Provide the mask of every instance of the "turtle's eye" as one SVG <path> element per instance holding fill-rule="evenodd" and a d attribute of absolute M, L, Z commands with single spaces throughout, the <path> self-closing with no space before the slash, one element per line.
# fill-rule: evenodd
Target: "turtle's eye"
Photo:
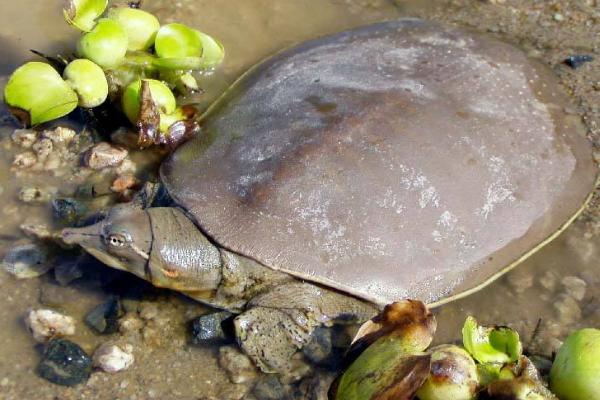
<path fill-rule="evenodd" d="M 128 240 L 126 236 L 121 234 L 115 233 L 113 233 L 107 236 L 107 244 L 112 247 L 117 248 L 121 248 L 125 246 L 128 242 Z"/>

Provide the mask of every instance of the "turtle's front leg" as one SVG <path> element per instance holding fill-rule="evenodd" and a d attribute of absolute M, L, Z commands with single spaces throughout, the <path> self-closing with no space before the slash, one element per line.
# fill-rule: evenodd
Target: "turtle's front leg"
<path fill-rule="evenodd" d="M 252 358 L 258 367 L 265 372 L 289 373 L 292 368 L 292 356 L 308 342 L 315 328 L 321 325 L 332 325 L 336 323 L 361 323 L 372 317 L 378 310 L 371 304 L 343 294 L 305 282 L 290 282 L 276 287 L 254 298 L 249 303 L 245 311 L 235 319 L 235 329 L 238 342 L 243 351 Z"/>

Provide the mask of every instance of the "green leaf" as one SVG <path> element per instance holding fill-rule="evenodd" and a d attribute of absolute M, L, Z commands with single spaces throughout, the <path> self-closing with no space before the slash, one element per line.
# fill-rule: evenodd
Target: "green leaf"
<path fill-rule="evenodd" d="M 179 70 L 183 71 L 188 70 L 199 70 L 204 67 L 204 63 L 202 57 L 185 57 L 181 58 L 157 58 L 153 60 L 153 64 L 156 68 L 160 69 L 169 70 Z"/>
<path fill-rule="evenodd" d="M 468 316 L 462 330 L 463 342 L 464 346 L 475 359 L 481 363 L 486 363 L 503 364 L 516 361 L 522 353 L 522 346 L 520 342 L 518 333 L 513 329 L 506 327 L 487 327 L 479 326 L 475 318 Z"/>
<path fill-rule="evenodd" d="M 203 46 L 203 53 L 202 55 L 203 67 L 208 68 L 213 67 L 221 63 L 224 59 L 225 53 L 224 49 L 221 43 L 220 43 L 210 36 L 200 31 L 196 31 L 200 38 Z"/>
<path fill-rule="evenodd" d="M 108 0 L 67 0 L 65 8 L 63 10 L 63 14 L 67 22 L 72 25 L 85 32 L 88 32 L 92 30 L 95 24 L 96 19 L 100 17 L 104 12 L 108 4 Z"/>
<path fill-rule="evenodd" d="M 104 18 L 99 20 L 95 28 L 81 37 L 77 47 L 79 55 L 92 61 L 106 69 L 114 68 L 118 66 L 124 61 L 128 46 L 128 38 L 126 32 L 119 23 L 113 20 Z"/>
<path fill-rule="evenodd" d="M 127 33 L 128 37 L 128 51 L 136 51 L 147 50 L 153 45 L 156 35 L 160 28 L 160 24 L 158 19 L 154 15 L 143 10 L 126 7 L 117 7 L 109 10 L 108 18 L 113 20 L 119 23 Z"/>
<path fill-rule="evenodd" d="M 68 114 L 76 108 L 78 103 L 78 98 L 75 92 L 61 77 L 56 70 L 49 65 L 41 62 L 29 62 L 18 68 L 11 76 L 4 90 L 4 100 L 8 105 L 25 111 L 29 114 L 30 124 L 35 125 L 62 117 Z"/>
<path fill-rule="evenodd" d="M 108 95 L 108 85 L 106 77 L 103 70 L 97 65 L 90 60 L 82 59 L 77 59 L 68 64 L 63 73 L 64 80 L 74 89 L 79 98 L 79 106 L 86 108 L 90 108 L 97 107 L 105 101 Z"/>
<path fill-rule="evenodd" d="M 159 30 L 155 39 L 155 50 L 158 57 L 170 59 L 173 58 L 198 58 L 202 56 L 203 48 L 201 39 L 196 30 L 182 24 L 176 23 L 173 23 L 162 26 Z"/>

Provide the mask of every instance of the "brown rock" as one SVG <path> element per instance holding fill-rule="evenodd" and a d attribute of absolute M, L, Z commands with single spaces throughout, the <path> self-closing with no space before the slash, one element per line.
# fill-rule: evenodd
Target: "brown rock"
<path fill-rule="evenodd" d="M 111 188 L 112 192 L 121 193 L 125 191 L 134 187 L 138 182 L 135 176 L 131 174 L 124 174 L 117 177 L 113 182 Z"/>
<path fill-rule="evenodd" d="M 128 154 L 127 150 L 120 147 L 114 146 L 106 142 L 102 142 L 93 146 L 84 156 L 84 162 L 86 166 L 95 170 L 100 170 L 106 168 L 115 167 L 121 164 Z"/>

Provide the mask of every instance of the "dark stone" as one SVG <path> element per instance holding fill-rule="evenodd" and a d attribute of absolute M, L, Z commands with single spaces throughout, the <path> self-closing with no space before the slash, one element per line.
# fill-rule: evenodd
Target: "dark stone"
<path fill-rule="evenodd" d="M 84 213 L 85 212 L 84 208 L 82 204 L 76 200 L 71 198 L 58 198 L 51 201 L 53 217 L 56 221 L 63 223 L 67 225 L 75 225 Z"/>
<path fill-rule="evenodd" d="M 573 55 L 564 60 L 565 64 L 574 69 L 576 69 L 580 67 L 584 64 L 588 62 L 590 62 L 594 60 L 593 56 L 589 55 Z"/>
<path fill-rule="evenodd" d="M 235 315 L 226 311 L 222 311 L 203 315 L 191 321 L 192 335 L 192 343 L 199 345 L 213 345 L 218 344 L 220 345 L 234 342 L 234 333 L 233 320 Z"/>
<path fill-rule="evenodd" d="M 309 342 L 302 349 L 304 355 L 311 363 L 329 370 L 337 370 L 342 366 L 344 359 L 344 354 L 352 339 L 346 333 L 343 326 L 335 326 L 330 328 L 324 327 L 317 328 L 313 333 Z"/>
<path fill-rule="evenodd" d="M 111 297 L 111 299 L 97 306 L 88 313 L 85 318 L 85 323 L 97 332 L 103 334 L 110 334 L 118 331 L 118 321 L 122 314 L 121 304 L 117 297 Z"/>
<path fill-rule="evenodd" d="M 56 339 L 49 342 L 44 350 L 43 357 L 36 370 L 37 374 L 43 378 L 55 384 L 66 386 L 73 386 L 87 381 L 90 376 L 92 368 L 92 360 L 78 345 L 68 340 L 62 339 Z"/>
<path fill-rule="evenodd" d="M 276 375 L 264 375 L 256 384 L 251 393 L 259 400 L 279 400 L 290 399 L 292 396 L 288 389 L 282 384 Z"/>
<path fill-rule="evenodd" d="M 71 254 L 67 255 L 63 255 L 58 258 L 55 265 L 54 270 L 55 279 L 61 286 L 65 286 L 78 279 L 83 277 L 84 273 L 81 267 L 81 262 L 84 257 L 80 254 L 74 255 Z"/>

